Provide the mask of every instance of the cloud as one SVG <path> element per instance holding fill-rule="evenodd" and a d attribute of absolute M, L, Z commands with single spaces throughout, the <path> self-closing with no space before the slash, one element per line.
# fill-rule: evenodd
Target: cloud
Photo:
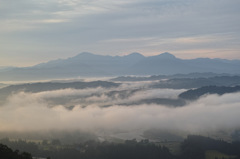
<path fill-rule="evenodd" d="M 196 101 L 189 104 L 183 107 L 179 107 L 175 108 L 162 105 L 150 104 L 133 105 L 129 106 L 118 104 L 122 102 L 129 102 L 144 99 L 159 97 L 176 98 L 177 94 L 184 90 L 158 89 L 149 89 L 136 91 L 128 97 L 122 98 L 117 94 L 112 97 L 105 95 L 111 91 L 117 91 L 113 89 L 111 90 L 101 88 L 89 89 L 77 90 L 69 89 L 36 93 L 26 93 L 22 92 L 11 96 L 6 104 L 0 107 L 0 131 L 27 131 L 70 130 L 80 130 L 93 132 L 97 133 L 100 130 L 110 134 L 113 132 L 136 132 L 140 133 L 152 128 L 166 130 L 181 131 L 191 133 L 200 134 L 204 132 L 215 131 L 222 129 L 234 129 L 240 127 L 239 120 L 240 112 L 239 107 L 240 101 L 239 97 L 240 93 L 226 94 L 221 96 L 215 95 L 211 95 L 205 96 Z M 64 104 L 60 104 L 50 105 L 50 99 L 55 98 L 67 100 Z M 70 103 L 75 105 L 71 110 L 65 108 Z M 125 91 L 126 86 L 122 86 L 120 91 Z M 112 105 L 108 107 L 101 107 L 105 104 Z M 82 106 L 87 104 L 87 108 Z M 72 96 L 77 98 L 70 98 Z"/>
<path fill-rule="evenodd" d="M 63 105 L 66 107 L 71 107 L 80 103 L 83 107 L 90 105 L 96 105 L 101 107 L 122 104 L 131 104 L 137 102 L 139 102 L 144 99 L 161 98 L 177 98 L 178 94 L 184 91 L 184 89 L 180 90 L 166 89 L 149 89 L 149 86 L 157 82 L 152 82 L 146 81 L 148 82 L 126 82 L 118 87 L 114 88 L 104 88 L 100 87 L 96 88 L 78 89 L 70 89 L 72 88 L 57 90 L 40 92 L 36 93 L 31 93 L 21 92 L 8 97 L 7 101 L 11 103 L 11 101 L 17 101 L 19 104 L 25 101 L 31 102 L 32 101 L 37 101 L 42 103 L 45 102 L 49 107 L 53 107 L 57 105 Z"/>
<path fill-rule="evenodd" d="M 152 55 L 168 51 L 176 54 L 177 57 L 188 57 L 191 51 L 191 57 L 201 57 L 201 55 L 211 53 L 211 57 L 240 58 L 238 53 L 239 49 L 239 0 L 225 1 L 222 0 L 217 3 L 213 0 L 207 1 L 197 1 L 183 0 L 185 1 L 165 0 L 158 1 L 156 0 L 110 1 L 106 0 L 92 1 L 85 0 L 79 1 L 52 0 L 38 1 L 29 1 L 31 0 L 19 1 L 13 0 L 11 1 L 2 1 L 0 8 L 1 20 L 0 41 L 3 46 L 0 50 L 3 54 L 0 62 L 3 65 L 29 65 L 34 64 L 52 59 L 65 58 L 75 55 L 80 52 L 85 51 L 111 55 L 122 55 L 128 53 L 137 51 L 147 55 Z M 209 41 L 208 37 L 214 35 L 213 39 L 218 39 L 207 44 L 198 37 L 208 38 L 205 41 Z M 218 38 L 217 34 L 223 34 L 222 38 Z M 231 38 L 226 40 L 225 36 Z M 222 50 L 221 54 L 217 53 Z M 179 44 L 184 42 L 184 45 Z"/>

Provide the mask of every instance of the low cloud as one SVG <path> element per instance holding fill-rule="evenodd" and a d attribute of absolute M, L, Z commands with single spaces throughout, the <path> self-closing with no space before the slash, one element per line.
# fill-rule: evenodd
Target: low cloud
<path fill-rule="evenodd" d="M 222 129 L 230 129 L 239 128 L 240 111 L 239 107 L 240 103 L 240 93 L 226 94 L 221 96 L 215 95 L 211 95 L 205 96 L 196 101 L 189 104 L 183 107 L 179 107 L 175 108 L 162 105 L 150 104 L 133 105 L 129 106 L 117 104 L 123 100 L 123 103 L 145 98 L 163 97 L 172 98 L 176 98 L 177 94 L 181 93 L 183 90 L 160 89 L 144 90 L 140 90 L 133 93 L 128 97 L 122 99 L 116 94 L 114 98 L 106 95 L 109 91 L 117 91 L 113 89 L 98 88 L 96 89 L 90 89 L 76 90 L 70 89 L 37 93 L 27 93 L 23 92 L 11 96 L 6 104 L 0 107 L 0 131 L 30 131 L 65 130 L 79 130 L 95 132 L 98 130 L 103 130 L 107 132 L 116 131 L 116 130 L 129 132 L 134 131 L 144 132 L 144 131 L 152 128 L 161 129 L 186 131 L 190 133 L 198 133 L 206 131 L 212 131 Z M 76 98 L 70 98 L 69 103 L 73 104 L 72 110 L 66 109 L 66 105 L 60 104 L 50 105 L 49 99 L 54 98 L 63 98 L 65 99 L 70 96 L 75 96 Z M 109 104 L 109 107 L 101 107 L 105 104 Z"/>

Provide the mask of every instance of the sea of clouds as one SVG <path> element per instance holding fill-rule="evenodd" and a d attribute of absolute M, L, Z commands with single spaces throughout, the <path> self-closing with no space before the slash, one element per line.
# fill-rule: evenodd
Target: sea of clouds
<path fill-rule="evenodd" d="M 117 130 L 127 132 L 136 131 L 143 132 L 151 128 L 175 131 L 183 131 L 191 133 L 197 133 L 207 131 L 213 131 L 223 129 L 232 129 L 240 127 L 240 93 L 236 93 L 226 94 L 221 96 L 217 95 L 206 95 L 195 101 L 191 102 L 184 106 L 180 107 L 171 107 L 163 105 L 152 104 L 124 105 L 124 103 L 130 103 L 144 99 L 159 98 L 167 98 L 176 99 L 179 94 L 186 90 L 162 89 L 155 89 L 148 87 L 148 84 L 133 84 L 124 84 L 119 87 L 107 89 L 103 88 L 73 89 L 68 89 L 49 91 L 34 93 L 19 92 L 8 97 L 7 101 L 0 108 L 0 131 L 26 131 L 71 130 L 76 130 L 94 132 L 101 130 L 108 132 Z"/>

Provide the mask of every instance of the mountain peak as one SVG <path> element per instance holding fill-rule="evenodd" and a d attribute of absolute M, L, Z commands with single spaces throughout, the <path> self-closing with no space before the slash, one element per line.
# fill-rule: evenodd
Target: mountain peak
<path fill-rule="evenodd" d="M 83 52 L 77 55 L 78 56 L 84 56 L 95 55 L 93 53 L 87 52 Z"/>
<path fill-rule="evenodd" d="M 98 56 L 98 55 L 88 52 L 83 52 L 81 53 L 80 53 L 75 56 L 68 58 L 71 59 L 87 59 L 92 58 L 96 56 Z"/>
<path fill-rule="evenodd" d="M 175 59 L 176 57 L 174 55 L 167 52 L 164 52 L 164 53 L 157 55 L 160 57 L 166 59 Z"/>
<path fill-rule="evenodd" d="M 125 56 L 134 57 L 145 57 L 143 55 L 137 52 L 134 52 L 128 55 Z"/>

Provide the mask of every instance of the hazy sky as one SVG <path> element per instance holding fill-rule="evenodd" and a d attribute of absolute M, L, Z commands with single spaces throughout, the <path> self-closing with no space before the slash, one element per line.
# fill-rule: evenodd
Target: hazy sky
<path fill-rule="evenodd" d="M 189 58 L 204 57 L 217 58 L 240 59 L 240 0 L 118 0 L 114 1 L 108 0 L 0 0 L 0 66 L 8 65 L 23 66 L 27 66 L 54 59 L 70 57 L 85 51 L 105 55 L 124 55 L 134 52 L 139 52 L 146 56 L 159 54 L 163 52 L 170 52 L 180 58 Z"/>

